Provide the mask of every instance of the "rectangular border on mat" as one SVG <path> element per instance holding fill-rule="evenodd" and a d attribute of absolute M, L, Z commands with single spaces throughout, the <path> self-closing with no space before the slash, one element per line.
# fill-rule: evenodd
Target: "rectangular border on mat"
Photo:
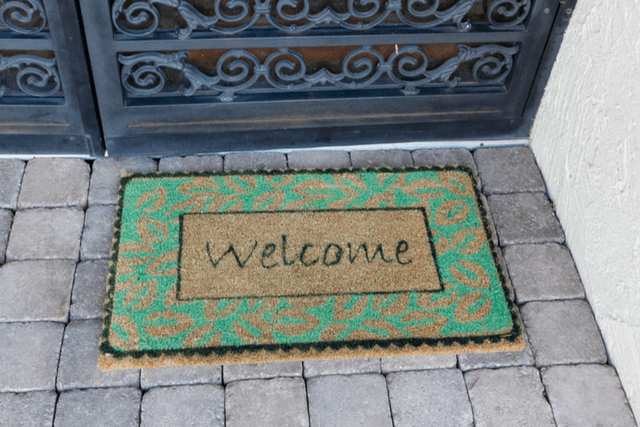
<path fill-rule="evenodd" d="M 442 166 L 430 167 L 348 169 L 326 169 L 267 171 L 194 172 L 135 174 L 125 175 L 121 178 L 115 226 L 114 239 L 108 278 L 108 287 L 100 348 L 101 355 L 99 365 L 101 369 L 116 369 L 136 367 L 151 367 L 216 363 L 234 363 L 282 360 L 297 360 L 307 358 L 329 359 L 340 357 L 362 357 L 497 351 L 509 351 L 522 350 L 524 346 L 523 334 L 514 304 L 510 298 L 510 289 L 498 258 L 491 228 L 484 205 L 471 168 L 464 166 Z M 109 340 L 109 335 L 116 282 L 116 269 L 121 233 L 124 190 L 129 182 L 137 178 L 190 177 L 207 177 L 241 175 L 338 174 L 369 172 L 390 173 L 407 173 L 414 171 L 459 171 L 467 174 L 472 184 L 474 197 L 488 246 L 511 320 L 510 328 L 494 333 L 469 333 L 433 338 L 409 338 L 384 340 L 334 341 L 256 345 L 183 348 L 179 349 L 137 350 L 122 351 L 112 346 Z"/>
<path fill-rule="evenodd" d="M 421 212 L 422 214 L 427 236 L 438 282 L 438 288 L 418 290 L 367 291 L 366 294 L 391 294 L 405 292 L 414 292 L 429 293 L 442 292 L 444 288 L 437 261 L 436 250 L 433 241 L 433 235 L 427 219 L 426 211 L 424 207 L 390 207 L 386 208 L 370 208 L 353 210 L 343 209 L 328 209 L 297 211 L 293 210 L 277 211 L 283 213 L 343 212 L 382 211 L 416 210 Z M 195 297 L 193 298 L 181 297 L 181 272 L 183 241 L 183 220 L 185 216 L 198 215 L 221 215 L 252 214 L 272 214 L 272 211 L 258 211 L 256 212 L 222 212 L 194 213 L 182 214 L 180 217 L 180 230 L 179 239 L 180 243 L 178 255 L 178 270 L 176 288 L 176 299 L 180 301 L 213 300 L 226 299 L 230 299 L 233 297 Z M 236 297 L 241 299 L 262 298 L 267 297 L 271 298 L 294 297 L 342 295 L 354 295 L 359 293 L 357 292 L 332 293 L 296 294 L 258 295 L 243 297 Z"/>

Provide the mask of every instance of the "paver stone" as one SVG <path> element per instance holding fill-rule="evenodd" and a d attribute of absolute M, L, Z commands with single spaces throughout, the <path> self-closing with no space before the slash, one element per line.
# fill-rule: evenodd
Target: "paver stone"
<path fill-rule="evenodd" d="M 70 316 L 71 320 L 86 319 L 102 319 L 104 303 L 107 294 L 106 289 L 109 261 L 107 260 L 92 260 L 80 262 L 77 266 L 72 294 L 70 310 Z"/>
<path fill-rule="evenodd" d="M 117 387 L 124 386 L 139 387 L 139 369 L 125 369 L 102 371 L 97 367 L 99 356 L 99 339 L 101 332 L 101 319 L 81 320 L 72 321 L 66 328 L 62 349 L 56 388 L 60 391 L 80 388 L 103 387 Z"/>
<path fill-rule="evenodd" d="M 20 392 L 54 390 L 56 375 L 64 325 L 59 323 L 43 322 L 34 322 L 30 323 L 0 323 L 0 383 L 0 392 Z"/>
<path fill-rule="evenodd" d="M 602 426 L 611 427 L 637 427 L 636 423 L 615 370 L 611 366 L 594 364 L 574 365 L 553 366 L 541 369 L 541 374 L 558 427 L 598 427 Z"/>
<path fill-rule="evenodd" d="M 18 209 L 45 207 L 76 207 L 82 209 L 87 206 L 90 171 L 90 167 L 84 160 L 65 158 L 37 158 L 31 160 L 27 163 L 22 182 L 18 203 Z"/>
<path fill-rule="evenodd" d="M 306 169 L 349 168 L 351 164 L 349 154 L 345 151 L 329 151 L 319 150 L 317 151 L 299 151 L 288 154 L 288 167 L 294 169 Z"/>
<path fill-rule="evenodd" d="M 75 269 L 75 261 L 65 260 L 55 260 L 51 261 L 25 261 L 11 262 L 0 267 L 0 321 L 50 321 L 67 322 L 69 314 L 69 305 Z"/>
<path fill-rule="evenodd" d="M 211 385 L 192 385 L 194 386 L 162 387 L 155 388 L 145 393 L 142 402 L 141 427 L 172 427 L 176 426 L 203 427 L 224 427 L 225 407 L 224 391 L 221 386 Z"/>
<path fill-rule="evenodd" d="M 445 354 L 441 355 L 428 355 L 408 356 L 386 357 L 381 357 L 381 369 L 384 374 L 395 372 L 408 371 L 439 369 L 455 368 L 457 363 L 457 359 L 455 354 Z"/>
<path fill-rule="evenodd" d="M 58 208 L 54 209 L 32 209 L 16 211 L 6 253 L 7 261 L 37 259 L 66 259 L 77 260 L 79 256 L 80 242 L 84 212 L 75 208 Z"/>
<path fill-rule="evenodd" d="M 392 427 L 392 422 L 385 378 L 381 375 L 374 374 L 344 376 L 340 375 L 315 377 L 307 380 L 309 408 L 311 427 L 322 427 L 326 426 L 339 427 Z"/>
<path fill-rule="evenodd" d="M 225 384 L 234 381 L 252 379 L 262 379 L 278 377 L 302 377 L 302 361 L 281 361 L 279 362 L 248 363 L 242 364 L 233 364 L 223 365 L 223 379 Z"/>
<path fill-rule="evenodd" d="M 205 156 L 168 157 L 160 159 L 158 170 L 161 172 L 169 172 L 171 173 L 187 171 L 216 171 L 221 172 L 223 169 L 223 157 L 216 155 L 207 155 Z"/>
<path fill-rule="evenodd" d="M 514 367 L 514 368 L 474 370 L 464 373 L 475 418 L 475 427 L 500 427 L 507 426 L 530 427 L 555 427 L 553 415 L 549 404 L 544 397 L 544 389 L 537 369 L 530 367 Z"/>
<path fill-rule="evenodd" d="M 224 171 L 246 171 L 279 170 L 287 168 L 287 162 L 286 157 L 283 153 L 267 152 L 247 152 L 243 153 L 231 153 L 226 155 L 224 159 Z"/>
<path fill-rule="evenodd" d="M 54 427 L 85 427 L 90 426 L 111 427 L 138 427 L 140 420 L 140 407 L 141 393 L 139 389 L 128 388 L 114 388 L 75 390 L 61 393 L 57 406 Z"/>
<path fill-rule="evenodd" d="M 462 373 L 455 369 L 444 369 L 415 372 L 406 372 L 391 374 L 387 376 L 390 403 L 393 416 L 394 427 L 435 426 L 442 427 L 473 427 L 473 415 Z"/>
<path fill-rule="evenodd" d="M 307 360 L 303 362 L 304 366 L 304 374 L 305 378 L 309 378 L 321 375 L 346 375 L 358 373 L 381 373 L 380 362 L 380 358 L 353 358 L 351 359 L 339 359 L 317 360 Z"/>
<path fill-rule="evenodd" d="M 57 394 L 51 390 L 47 392 L 36 392 L 13 394 L 15 393 L 0 393 L 0 425 L 10 427 L 51 427 L 53 423 L 54 414 L 57 398 Z"/>
<path fill-rule="evenodd" d="M 414 165 L 410 151 L 400 150 L 359 150 L 350 152 L 351 163 L 354 168 L 365 168 L 388 167 L 405 167 Z"/>
<path fill-rule="evenodd" d="M 537 166 L 534 155 L 529 147 L 519 146 L 512 147 L 480 148 L 473 153 L 483 185 L 483 191 L 487 194 L 499 194 L 519 192 L 545 192 L 545 184 L 540 171 Z"/>
<path fill-rule="evenodd" d="M 470 167 L 477 179 L 478 175 L 476 165 L 472 155 L 467 149 L 461 148 L 455 149 L 423 149 L 417 150 L 411 153 L 413 160 L 414 166 L 439 166 L 462 165 Z M 478 178 L 478 186 L 480 187 L 481 182 Z"/>
<path fill-rule="evenodd" d="M 173 366 L 141 370 L 141 389 L 146 390 L 154 387 L 205 384 L 222 384 L 222 369 L 221 365 L 198 365 L 196 366 Z"/>
<path fill-rule="evenodd" d="M 458 361 L 460 369 L 464 372 L 475 369 L 488 368 L 498 368 L 514 366 L 531 366 L 535 364 L 534 358 L 525 329 L 525 348 L 521 351 L 510 351 L 482 353 L 467 353 L 458 355 Z"/>
<path fill-rule="evenodd" d="M 507 263 L 512 285 L 515 290 L 517 301 L 520 304 L 530 301 L 564 299 L 585 298 L 584 289 L 570 253 L 566 246 L 553 243 L 548 244 L 530 245 L 516 245 L 504 247 L 504 255 Z"/>
<path fill-rule="evenodd" d="M 112 248 L 114 233 L 114 226 L 116 218 L 116 206 L 112 205 L 98 205 L 87 208 L 82 236 L 81 251 L 80 256 L 82 260 L 97 259 L 108 259 Z"/>
<path fill-rule="evenodd" d="M 144 173 L 155 172 L 158 166 L 154 160 L 147 158 L 112 158 L 100 158 L 94 161 L 90 184 L 89 195 L 89 205 L 116 204 L 121 176 L 123 173 Z"/>
<path fill-rule="evenodd" d="M 0 209 L 0 264 L 4 264 L 6 257 L 5 259 L 7 245 L 13 219 L 13 212 L 9 210 L 4 209 Z"/>
<path fill-rule="evenodd" d="M 538 367 L 556 364 L 599 363 L 605 363 L 607 359 L 606 350 L 595 320 L 588 303 L 584 300 L 566 300 L 564 301 L 534 302 L 528 303 L 521 307 L 522 316 L 536 362 Z"/>
<path fill-rule="evenodd" d="M 0 159 L 0 208 L 16 210 L 17 206 L 17 202 L 24 171 L 25 167 L 25 162 L 17 159 Z"/>
<path fill-rule="evenodd" d="M 516 244 L 547 243 L 555 242 L 560 243 L 564 242 L 565 237 L 550 201 L 544 193 L 513 193 L 515 194 L 493 195 L 488 197 L 488 202 L 501 246 Z"/>
<path fill-rule="evenodd" d="M 226 414 L 226 427 L 309 427 L 309 421 L 305 385 L 303 378 L 276 378 L 268 380 L 258 380 L 240 381 L 229 384 L 226 388 L 225 410 Z"/>

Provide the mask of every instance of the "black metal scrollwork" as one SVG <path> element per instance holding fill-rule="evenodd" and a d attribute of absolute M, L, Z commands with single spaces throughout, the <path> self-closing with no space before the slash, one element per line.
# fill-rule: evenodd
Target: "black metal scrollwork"
<path fill-rule="evenodd" d="M 262 64 L 254 54 L 242 49 L 231 50 L 222 55 L 216 63 L 214 75 L 206 75 L 185 61 L 188 55 L 187 51 L 164 54 L 153 52 L 127 56 L 119 54 L 118 59 L 123 66 L 121 72 L 122 84 L 129 93 L 135 95 L 150 95 L 159 93 L 164 89 L 166 80 L 162 67 L 180 71 L 190 84 L 180 88 L 183 96 L 192 96 L 203 87 L 215 91 L 222 102 L 232 101 L 236 93 L 254 87 L 261 77 L 271 87 L 280 91 L 292 91 L 311 90 L 314 85 L 332 85 L 337 88 L 356 89 L 374 87 L 383 77 L 401 87 L 405 95 L 418 95 L 420 87 L 439 82 L 449 87 L 455 87 L 460 81 L 460 76 L 453 75 L 463 63 L 475 61 L 471 74 L 475 83 L 483 85 L 498 84 L 508 76 L 513 67 L 513 57 L 519 50 L 518 46 L 507 47 L 496 45 L 487 45 L 473 48 L 462 44 L 457 46 L 459 53 L 434 69 L 428 70 L 429 57 L 419 46 L 406 45 L 392 53 L 387 59 L 377 50 L 370 46 L 363 46 L 347 54 L 340 64 L 340 72 L 333 72 L 325 68 L 308 74 L 306 61 L 300 53 L 284 48 L 268 56 Z"/>
<path fill-rule="evenodd" d="M 510 28 L 520 24 L 524 21 L 529 14 L 531 6 L 531 0 L 494 0 L 489 6 L 487 10 L 487 18 L 492 25 L 497 28 L 502 29 Z"/>
<path fill-rule="evenodd" d="M 112 20 L 116 28 L 126 34 L 134 36 L 144 36 L 152 34 L 155 32 L 160 22 L 160 15 L 155 5 L 160 4 L 177 9 L 181 2 L 180 0 L 156 0 L 134 1 L 131 5 L 124 7 L 128 0 L 116 0 L 112 6 Z M 138 29 L 131 29 L 123 27 L 119 22 L 122 17 L 128 25 L 139 27 Z"/>
<path fill-rule="evenodd" d="M 0 55 L 0 72 L 13 68 L 19 70 L 16 77 L 18 88 L 27 95 L 38 97 L 48 97 L 56 94 L 60 88 L 60 78 L 56 67 L 56 63 L 55 59 L 48 59 L 30 55 L 19 55 L 8 57 Z M 4 85 L 0 89 L 0 97 L 5 96 L 8 90 Z"/>
<path fill-rule="evenodd" d="M 183 28 L 176 28 L 177 36 L 182 39 L 189 38 L 194 30 L 202 28 L 224 35 L 236 34 L 254 26 L 262 16 L 273 28 L 292 34 L 298 34 L 323 25 L 336 25 L 351 30 L 361 31 L 370 29 L 383 23 L 392 15 L 410 27 L 423 29 L 454 22 L 460 31 L 468 31 L 472 25 L 465 17 L 472 7 L 483 0 L 460 0 L 445 10 L 440 10 L 440 0 L 409 0 L 403 10 L 403 0 L 347 0 L 347 12 L 341 13 L 329 7 L 317 13 L 310 13 L 310 0 L 214 0 L 214 16 L 206 16 L 184 0 L 142 0 L 131 2 L 131 0 L 115 0 L 112 7 L 112 20 L 114 25 L 120 32 L 132 36 L 145 36 L 153 34 L 158 28 L 160 21 L 160 14 L 155 5 L 162 5 L 176 9 L 187 26 Z M 501 0 L 514 2 L 518 0 Z"/>
<path fill-rule="evenodd" d="M 15 32 L 26 35 L 32 35 L 40 32 L 45 28 L 47 23 L 43 5 L 40 0 L 0 0 L 0 20 L 10 29 Z M 28 24 L 34 23 L 33 26 Z"/>
<path fill-rule="evenodd" d="M 127 91 L 141 95 L 147 95 L 156 93 L 161 91 L 165 84 L 166 80 L 165 74 L 160 67 L 164 67 L 181 70 L 185 67 L 184 59 L 188 56 L 188 52 L 177 52 L 169 55 L 152 52 L 144 54 L 145 60 L 139 61 L 137 55 L 129 56 L 119 55 L 119 62 L 124 65 L 122 72 L 122 81 L 123 85 Z M 145 65 L 139 65 L 144 62 L 149 63 Z M 128 82 L 131 78 L 134 84 Z M 138 66 L 134 71 L 134 66 Z"/>

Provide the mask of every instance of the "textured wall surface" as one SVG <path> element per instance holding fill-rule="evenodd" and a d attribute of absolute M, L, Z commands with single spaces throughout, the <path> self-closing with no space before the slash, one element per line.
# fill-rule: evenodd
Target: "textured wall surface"
<path fill-rule="evenodd" d="M 640 0 L 579 0 L 556 62 L 532 131 L 531 143 L 566 233 L 567 239 L 605 339 L 611 361 L 617 369 L 636 417 L 640 417 L 640 39 L 637 20 L 640 15 Z"/>

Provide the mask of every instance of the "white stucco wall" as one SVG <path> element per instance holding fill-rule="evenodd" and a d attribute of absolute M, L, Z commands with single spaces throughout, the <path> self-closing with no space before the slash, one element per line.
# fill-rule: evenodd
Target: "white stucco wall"
<path fill-rule="evenodd" d="M 549 192 L 565 230 L 568 243 L 586 288 L 587 295 L 602 331 L 611 360 L 618 372 L 636 417 L 640 419 L 640 28 L 638 24 L 640 0 L 579 0 L 570 23 L 533 127 L 530 143 L 549 188 Z"/>

